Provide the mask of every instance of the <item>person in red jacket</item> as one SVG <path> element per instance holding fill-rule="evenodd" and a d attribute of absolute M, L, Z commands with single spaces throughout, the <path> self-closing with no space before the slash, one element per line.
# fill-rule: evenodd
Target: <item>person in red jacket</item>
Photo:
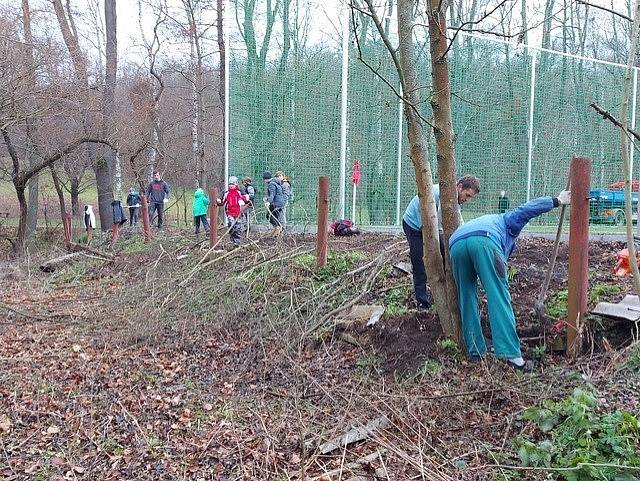
<path fill-rule="evenodd" d="M 225 213 L 229 230 L 230 237 L 235 247 L 239 247 L 241 242 L 242 224 L 242 208 L 249 200 L 249 195 L 243 195 L 240 190 L 236 176 L 230 176 L 227 189 L 223 195 L 222 199 L 217 199 L 218 206 L 225 206 Z"/>

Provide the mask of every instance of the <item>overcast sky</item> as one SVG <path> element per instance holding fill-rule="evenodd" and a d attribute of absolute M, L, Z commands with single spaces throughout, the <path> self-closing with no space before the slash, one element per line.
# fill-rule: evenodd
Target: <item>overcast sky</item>
<path fill-rule="evenodd" d="M 119 55 L 121 59 L 142 60 L 144 53 L 140 47 L 142 40 L 140 30 L 138 10 L 138 0 L 117 0 L 118 42 Z M 311 22 L 308 43 L 329 42 L 338 45 L 340 26 L 340 14 L 343 0 L 311 0 L 313 5 L 310 9 Z M 71 0 L 72 5 L 78 16 L 77 25 L 85 40 L 85 45 L 97 46 L 99 42 L 94 25 L 95 14 L 91 12 L 91 5 L 95 4 L 97 0 Z M 30 0 L 35 25 L 49 29 L 57 34 L 58 30 L 53 13 L 43 15 L 43 11 L 52 12 L 50 0 Z M 627 0 L 589 0 L 594 4 L 611 7 L 624 13 L 628 12 Z M 153 13 L 148 7 L 143 7 L 142 26 L 150 38 L 155 20 Z M 164 55 L 180 55 L 185 47 L 183 42 L 181 47 L 175 39 L 166 49 Z M 541 12 L 546 0 L 528 0 L 528 5 L 532 13 Z M 181 0 L 166 0 L 169 7 L 177 16 L 181 14 Z M 0 5 L 20 11 L 20 0 L 0 0 Z M 539 30 L 530 32 L 529 42 L 534 45 L 539 42 L 540 34 Z M 478 15 L 482 15 L 487 10 L 491 10 L 500 0 L 490 0 L 485 8 L 479 10 Z M 233 14 L 229 20 L 231 29 L 238 41 L 236 20 Z M 213 24 L 216 20 L 215 11 L 206 16 L 203 22 Z M 518 17 L 520 0 L 514 0 L 514 18 Z M 483 26 L 489 27 L 497 24 L 497 19 L 489 18 Z M 99 0 L 98 12 L 101 16 L 103 12 L 103 0 Z M 267 0 L 260 0 L 257 5 L 264 5 Z M 387 0 L 377 0 L 382 6 Z M 215 38 L 215 29 L 211 29 L 211 35 Z M 213 42 L 209 49 L 215 49 Z M 225 0 L 228 5 L 232 2 Z M 557 0 L 555 4 L 562 4 Z M 395 26 L 391 29 L 395 33 Z"/>

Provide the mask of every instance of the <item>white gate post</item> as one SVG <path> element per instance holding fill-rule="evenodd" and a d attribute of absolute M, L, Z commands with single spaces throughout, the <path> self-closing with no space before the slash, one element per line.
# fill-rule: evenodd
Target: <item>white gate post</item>
<path fill-rule="evenodd" d="M 398 112 L 398 136 L 397 169 L 396 194 L 396 214 L 395 225 L 401 225 L 401 216 L 400 218 L 401 207 L 400 203 L 401 199 L 401 178 L 402 170 L 403 128 L 403 100 L 400 98 Z M 400 94 L 402 97 L 402 88 L 399 89 Z"/>
<path fill-rule="evenodd" d="M 338 215 L 340 219 L 345 218 L 346 175 L 347 140 L 348 118 L 348 79 L 349 59 L 348 55 L 349 45 L 349 27 L 350 15 L 349 6 L 346 1 L 343 6 L 342 53 L 341 92 L 341 115 L 340 138 L 340 153 L 339 182 Z"/>
<path fill-rule="evenodd" d="M 533 136 L 533 125 L 534 115 L 535 93 L 536 71 L 536 63 L 537 59 L 535 50 L 530 50 L 531 56 L 531 75 L 530 98 L 529 110 L 528 141 L 527 173 L 527 183 L 526 200 L 529 201 L 531 197 L 532 169 Z"/>

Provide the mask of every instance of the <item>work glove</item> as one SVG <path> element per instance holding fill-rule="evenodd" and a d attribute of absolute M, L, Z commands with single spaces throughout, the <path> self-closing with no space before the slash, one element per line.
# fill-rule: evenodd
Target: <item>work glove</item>
<path fill-rule="evenodd" d="M 567 190 L 562 190 L 557 196 L 557 197 L 559 204 L 563 205 L 567 205 L 571 203 L 571 191 Z"/>

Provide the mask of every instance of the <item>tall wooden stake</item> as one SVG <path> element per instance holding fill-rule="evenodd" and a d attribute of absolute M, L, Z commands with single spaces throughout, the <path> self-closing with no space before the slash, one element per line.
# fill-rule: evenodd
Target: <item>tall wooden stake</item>
<path fill-rule="evenodd" d="M 211 188 L 209 191 L 209 197 L 210 201 L 209 208 L 210 225 L 209 238 L 209 247 L 213 248 L 216 244 L 218 240 L 218 206 L 217 204 L 218 192 L 217 188 Z"/>
<path fill-rule="evenodd" d="M 588 295 L 589 200 L 592 159 L 581 157 L 574 157 L 571 162 L 570 172 L 571 192 L 571 204 L 569 242 L 569 271 L 567 331 L 567 354 L 574 357 L 581 352 L 581 331 L 582 321 L 586 316 Z"/>
<path fill-rule="evenodd" d="M 316 247 L 317 267 L 321 268 L 327 265 L 328 246 L 328 221 L 329 199 L 329 178 L 325 176 L 319 177 L 318 200 L 318 215 L 317 238 Z"/>

